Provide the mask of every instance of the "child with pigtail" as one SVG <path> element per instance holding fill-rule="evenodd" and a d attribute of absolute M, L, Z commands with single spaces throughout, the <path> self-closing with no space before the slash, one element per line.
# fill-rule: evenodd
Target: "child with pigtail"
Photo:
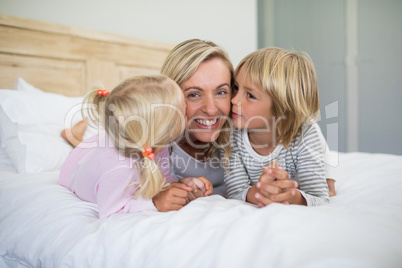
<path fill-rule="evenodd" d="M 170 173 L 168 145 L 180 136 L 186 124 L 185 111 L 186 106 L 182 91 L 174 81 L 162 75 L 153 76 L 138 76 L 125 80 L 109 93 L 105 90 L 95 89 L 88 93 L 83 102 L 83 111 L 88 110 L 88 123 L 100 124 L 105 130 L 105 135 L 97 135 L 85 141 L 85 146 L 79 146 L 72 151 L 61 169 L 60 178 L 60 184 L 68 188 L 83 200 L 98 204 L 100 219 L 115 213 L 128 213 L 156 209 L 160 211 L 178 210 L 190 201 L 194 187 L 189 187 L 198 180 L 188 184 L 175 182 Z M 204 196 L 211 194 L 213 190 L 211 182 L 205 181 L 205 191 Z"/>

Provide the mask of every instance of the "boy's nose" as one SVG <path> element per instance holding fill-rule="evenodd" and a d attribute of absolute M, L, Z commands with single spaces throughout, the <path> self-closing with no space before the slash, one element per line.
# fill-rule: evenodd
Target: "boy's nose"
<path fill-rule="evenodd" d="M 240 94 L 236 94 L 231 100 L 231 103 L 234 105 L 239 106 L 241 105 L 241 101 L 239 95 Z"/>

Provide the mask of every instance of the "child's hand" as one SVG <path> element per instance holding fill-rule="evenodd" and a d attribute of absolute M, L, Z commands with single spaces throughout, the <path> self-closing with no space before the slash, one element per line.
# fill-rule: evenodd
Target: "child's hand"
<path fill-rule="evenodd" d="M 171 183 L 168 189 L 160 192 L 152 199 L 154 204 L 158 211 L 165 212 L 175 210 L 179 210 L 188 203 L 188 198 L 187 200 L 188 193 L 192 191 L 192 188 L 187 186 L 182 183 Z"/>
<path fill-rule="evenodd" d="M 192 188 L 192 191 L 188 193 L 188 200 L 191 201 L 199 197 L 207 196 L 211 194 L 213 191 L 213 187 L 211 182 L 204 177 L 200 177 L 196 178 L 195 177 L 192 177 L 188 178 L 183 178 L 178 181 L 182 183 L 183 183 Z"/>
<path fill-rule="evenodd" d="M 265 167 L 263 172 L 259 179 L 259 181 L 256 185 L 257 190 L 255 194 L 255 197 L 258 201 L 257 205 L 261 207 L 265 206 L 272 203 L 281 203 L 288 204 L 293 203 L 293 198 L 298 192 L 296 189 L 298 185 L 297 182 L 289 180 L 290 176 L 286 171 L 279 167 L 273 168 Z"/>

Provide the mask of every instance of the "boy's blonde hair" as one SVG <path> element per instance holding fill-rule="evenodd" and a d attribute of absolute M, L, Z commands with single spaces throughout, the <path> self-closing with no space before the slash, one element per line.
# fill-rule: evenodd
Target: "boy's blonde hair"
<path fill-rule="evenodd" d="M 114 144 L 121 154 L 128 157 L 136 157 L 140 169 L 141 177 L 140 181 L 131 183 L 138 185 L 134 199 L 140 195 L 148 199 L 153 197 L 162 190 L 167 188 L 166 179 L 160 171 L 155 161 L 151 160 L 141 154 L 148 145 L 153 148 L 165 146 L 178 136 L 180 127 L 184 128 L 185 120 L 180 108 L 184 101 L 182 91 L 175 82 L 166 76 L 158 75 L 151 76 L 138 76 L 130 78 L 122 82 L 113 89 L 108 96 L 99 96 L 97 93 L 100 88 L 93 88 L 84 99 L 82 111 L 88 111 L 88 116 L 91 122 L 102 125 Z"/>
<path fill-rule="evenodd" d="M 179 44 L 171 50 L 162 66 L 161 71 L 162 74 L 167 76 L 174 80 L 180 87 L 193 76 L 200 65 L 202 63 L 212 59 L 218 58 L 222 59 L 230 71 L 231 79 L 231 85 L 233 85 L 234 70 L 228 55 L 224 49 L 212 42 L 198 39 L 190 39 Z M 216 141 L 217 142 L 210 143 L 210 146 L 206 152 L 206 156 L 209 157 L 216 155 L 218 149 L 222 149 L 224 152 L 224 160 L 229 157 L 231 149 L 229 140 L 230 138 L 230 125 L 228 121 L 226 121 L 222 128 L 227 131 L 221 131 Z M 216 143 L 218 147 L 214 146 Z M 227 145 L 225 146 L 218 146 L 220 145 Z"/>
<path fill-rule="evenodd" d="M 288 51 L 280 48 L 272 47 L 267 47 L 254 52 L 243 58 L 236 69 L 235 78 L 242 69 L 246 78 L 249 77 L 254 84 L 263 88 L 270 96 L 272 100 L 272 114 L 276 122 L 277 139 L 287 150 L 292 140 L 301 129 L 304 123 L 312 123 L 317 120 L 319 109 L 319 100 L 316 73 L 311 59 L 306 52 Z"/>

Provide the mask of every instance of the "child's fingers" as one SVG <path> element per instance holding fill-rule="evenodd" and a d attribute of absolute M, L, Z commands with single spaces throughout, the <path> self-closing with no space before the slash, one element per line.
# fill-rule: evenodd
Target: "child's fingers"
<path fill-rule="evenodd" d="M 265 167 L 273 169 L 278 168 L 280 167 L 279 163 L 276 161 L 271 162 L 269 165 L 268 165 Z"/>
<path fill-rule="evenodd" d="M 276 186 L 271 183 L 258 182 L 256 185 L 256 186 L 261 192 L 261 193 L 267 197 L 268 197 L 272 194 L 278 194 L 283 192 L 283 189 L 279 188 L 281 187 Z"/>
<path fill-rule="evenodd" d="M 284 192 L 279 194 L 273 195 L 270 196 L 270 199 L 274 202 L 287 202 L 296 194 L 296 190 L 294 189 L 290 189 L 292 190 L 286 191 Z"/>
<path fill-rule="evenodd" d="M 178 205 L 182 206 L 186 205 L 186 203 L 187 195 L 186 197 L 182 198 L 184 197 L 174 197 L 172 200 L 172 205 Z"/>
<path fill-rule="evenodd" d="M 171 192 L 169 192 L 173 199 L 174 198 L 182 198 L 184 199 L 188 197 L 188 193 L 192 192 L 190 191 L 192 190 L 188 191 L 187 190 L 180 188 L 173 187 L 168 190 L 169 191 Z"/>
<path fill-rule="evenodd" d="M 258 200 L 259 204 L 258 206 L 263 207 L 259 205 L 262 204 L 264 206 L 268 205 L 274 202 L 269 198 L 265 196 L 264 196 L 260 193 L 257 192 L 255 195 L 255 198 Z"/>
<path fill-rule="evenodd" d="M 271 183 L 270 184 L 274 186 L 278 187 L 284 190 L 290 188 L 297 188 L 298 186 L 298 182 L 289 180 L 278 180 Z"/>
<path fill-rule="evenodd" d="M 264 167 L 263 171 L 259 179 L 259 181 L 261 181 L 267 183 L 271 182 L 275 180 L 275 177 L 273 176 L 272 169 L 265 167 Z"/>
<path fill-rule="evenodd" d="M 194 178 L 182 178 L 177 181 L 180 183 L 182 183 L 192 188 L 192 190 L 196 189 L 197 186 L 196 185 L 193 181 Z"/>
<path fill-rule="evenodd" d="M 193 201 L 194 200 L 198 198 L 192 193 L 194 192 L 188 192 L 187 197 L 187 198 L 189 201 Z"/>
<path fill-rule="evenodd" d="M 260 181 L 266 182 L 268 183 L 272 181 L 279 180 L 286 180 L 290 179 L 290 177 L 289 173 L 282 169 L 274 169 L 264 168 L 264 171 L 260 178 Z"/>
<path fill-rule="evenodd" d="M 173 182 L 172 184 L 171 182 L 171 187 L 172 187 L 184 190 L 188 192 L 191 192 L 192 190 L 192 188 L 188 186 L 183 183 Z"/>

